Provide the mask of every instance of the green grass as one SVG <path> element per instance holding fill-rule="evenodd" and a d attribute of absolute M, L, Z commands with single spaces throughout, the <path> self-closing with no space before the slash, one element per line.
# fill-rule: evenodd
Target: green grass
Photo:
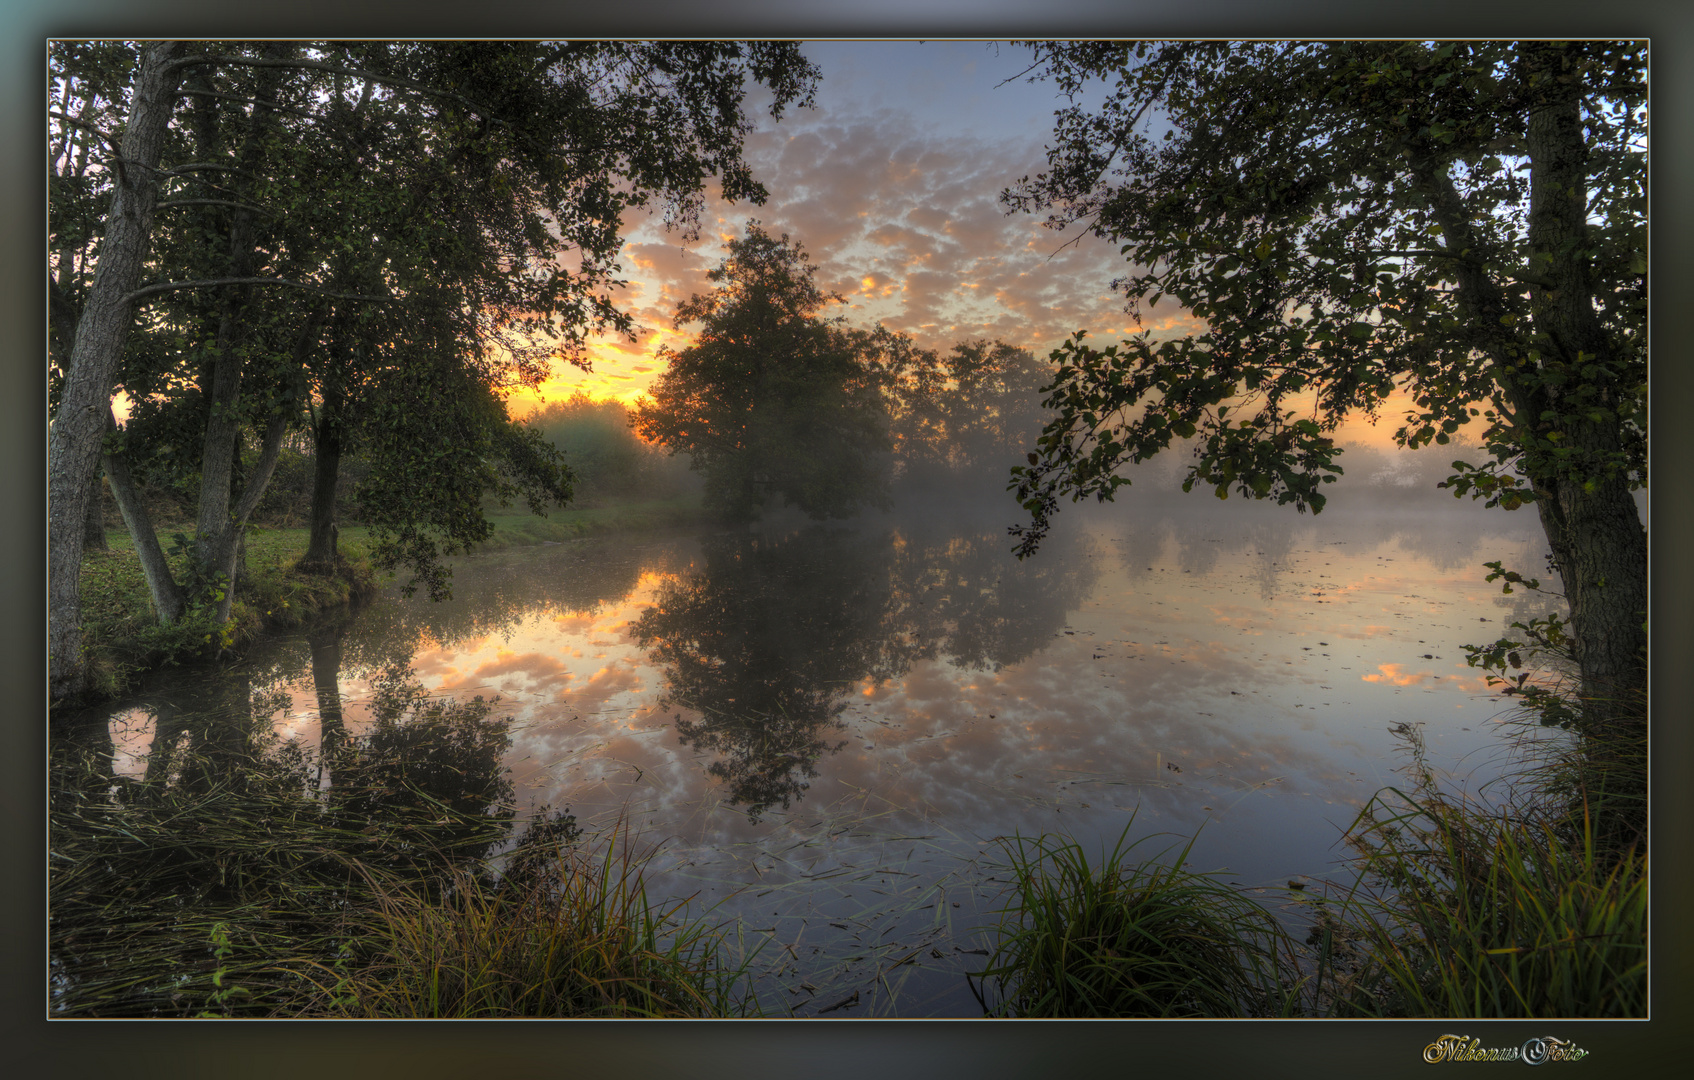
<path fill-rule="evenodd" d="M 267 630 L 298 626 L 315 612 L 342 605 L 376 590 L 376 582 L 358 537 L 343 544 L 344 564 L 335 574 L 298 573 L 292 567 L 306 549 L 307 535 L 304 529 L 254 528 L 246 538 L 248 576 L 238 588 L 228 626 L 215 625 L 208 610 L 192 609 L 171 626 L 159 624 L 139 561 L 127 531 L 109 531 L 107 552 L 90 552 L 84 557 L 81 575 L 81 612 L 84 650 L 90 664 L 90 700 L 121 695 L 137 673 L 162 665 L 213 655 L 224 649 L 239 649 Z M 166 556 L 178 581 L 187 579 L 188 553 L 180 549 Z"/>
<path fill-rule="evenodd" d="M 1226 885 L 1186 868 L 1187 847 L 1169 864 L 1158 858 L 1129 863 L 1134 843 L 1126 847 L 1127 828 L 1115 847 L 1094 863 L 1077 843 L 1046 836 L 1003 840 L 1015 884 L 1013 899 L 1002 912 L 996 947 L 981 978 L 994 985 L 997 1001 L 983 1003 L 991 1014 L 1020 1017 L 1225 1017 L 1286 1014 L 1295 968 L 1292 946 L 1273 915 Z"/>
<path fill-rule="evenodd" d="M 628 532 L 650 531 L 688 526 L 708 520 L 697 499 L 689 495 L 670 498 L 608 503 L 604 505 L 549 510 L 545 517 L 506 508 L 487 511 L 487 518 L 494 526 L 494 534 L 480 546 L 482 550 L 497 550 L 509 547 L 546 542 L 564 542 L 591 536 Z"/>
<path fill-rule="evenodd" d="M 1344 1015 L 1519 1017 L 1642 1017 L 1647 1009 L 1648 858 L 1644 848 L 1613 845 L 1619 833 L 1611 819 L 1634 809 L 1598 793 L 1571 805 L 1560 786 L 1537 788 L 1532 798 L 1494 807 L 1442 789 L 1423 761 L 1422 744 L 1411 730 L 1414 786 L 1381 791 L 1362 811 L 1348 835 L 1359 854 L 1359 881 L 1341 906 L 1363 955 L 1350 971 L 1350 991 L 1334 994 L 1335 1007 Z M 1566 754 L 1564 767 L 1538 769 L 1540 780 L 1582 773 Z"/>
<path fill-rule="evenodd" d="M 995 931 L 999 943 L 981 977 L 1000 992 L 985 1010 L 1009 1016 L 1303 1016 L 1310 1017 L 1621 1018 L 1647 1015 L 1648 858 L 1633 822 L 1640 812 L 1637 770 L 1645 770 L 1638 734 L 1573 740 L 1520 771 L 1512 799 L 1493 805 L 1444 787 L 1428 768 L 1417 730 L 1406 726 L 1412 784 L 1379 791 L 1346 833 L 1356 852 L 1353 883 L 1288 896 L 1310 931 L 1299 948 L 1272 912 L 1209 877 L 1185 870 L 1186 847 L 1174 862 L 1129 862 L 1123 842 L 1093 863 L 1075 842 L 1049 837 L 1005 841 L 1015 888 Z"/>
<path fill-rule="evenodd" d="M 53 1015 L 68 1017 L 345 1017 L 738 1016 L 753 1006 L 743 987 L 746 965 L 725 963 L 721 926 L 648 903 L 630 837 L 613 833 L 597 848 L 582 847 L 575 828 L 524 832 L 517 844 L 529 857 L 503 878 L 484 860 L 510 837 L 508 818 L 426 798 L 395 800 L 393 776 L 374 777 L 384 790 L 362 792 L 358 773 L 343 761 L 328 797 L 314 791 L 311 761 L 260 739 L 240 753 L 187 751 L 174 759 L 168 774 L 113 783 L 105 762 L 69 744 L 56 745 L 49 816 L 50 973 Z M 375 817 L 358 811 L 367 796 L 387 800 Z"/>
<path fill-rule="evenodd" d="M 327 1011 L 365 1018 L 414 1018 L 717 1017 L 742 1015 L 755 1006 L 745 990 L 748 963 L 726 964 L 722 930 L 699 918 L 682 918 L 683 902 L 657 909 L 648 899 L 628 832 L 612 831 L 599 851 L 560 847 L 550 874 L 505 880 L 495 889 L 458 870 L 445 898 L 436 900 L 408 891 L 381 893 L 366 939 L 369 956 L 356 974 L 328 987 Z"/>

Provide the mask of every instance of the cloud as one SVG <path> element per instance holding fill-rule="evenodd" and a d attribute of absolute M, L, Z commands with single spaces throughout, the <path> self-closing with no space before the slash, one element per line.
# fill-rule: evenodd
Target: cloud
<path fill-rule="evenodd" d="M 826 70 L 815 108 L 790 110 L 779 123 L 763 115 L 745 142 L 745 158 L 770 194 L 764 206 L 733 205 L 715 196 L 706 201 L 700 239 L 687 245 L 654 214 L 626 221 L 630 236 L 622 261 L 632 285 L 620 297 L 643 330 L 636 346 L 598 341 L 592 351 L 595 374 L 566 373 L 550 394 L 577 387 L 631 401 L 659 375 L 652 357 L 661 343 L 684 349 L 688 340 L 668 336 L 677 305 L 710 285 L 705 276 L 751 218 L 801 244 L 815 265 L 820 286 L 848 298 L 847 322 L 865 328 L 878 322 L 914 336 L 920 346 L 946 352 L 955 342 L 995 337 L 1044 355 L 1077 329 L 1088 328 L 1096 340 L 1112 341 L 1134 329 L 1110 283 L 1127 269 L 1115 245 L 1085 234 L 1054 232 L 1030 214 L 1006 214 L 999 198 L 1002 190 L 1042 170 L 1055 100 L 1053 88 L 995 84 L 1018 71 L 1022 61 L 975 44 L 921 48 L 909 42 L 848 47 L 843 43 L 819 49 Z M 1161 325 L 1181 317 L 1172 309 L 1159 312 Z"/>

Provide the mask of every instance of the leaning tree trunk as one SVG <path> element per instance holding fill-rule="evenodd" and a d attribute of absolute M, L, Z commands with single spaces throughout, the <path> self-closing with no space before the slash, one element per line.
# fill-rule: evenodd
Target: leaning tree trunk
<path fill-rule="evenodd" d="M 145 50 L 133 89 L 130 112 L 113 169 L 115 183 L 94 279 L 76 331 L 59 406 L 51 426 L 48 451 L 49 513 L 49 699 L 56 701 L 81 693 L 87 671 L 81 651 L 80 574 L 90 481 L 98 467 L 114 375 L 132 320 L 132 301 L 149 245 L 153 211 L 158 197 L 158 167 L 181 73 L 173 63 L 183 43 L 165 42 Z"/>
<path fill-rule="evenodd" d="M 168 565 L 149 514 L 135 489 L 122 448 L 104 456 L 104 465 L 115 499 L 129 532 L 151 595 L 156 615 L 161 625 L 170 623 L 181 617 L 185 604 L 184 596 Z M 115 420 L 108 409 L 107 420 L 109 429 L 116 430 Z"/>

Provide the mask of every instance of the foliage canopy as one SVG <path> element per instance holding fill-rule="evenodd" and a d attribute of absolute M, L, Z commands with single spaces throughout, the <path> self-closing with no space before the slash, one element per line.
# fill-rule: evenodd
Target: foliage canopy
<path fill-rule="evenodd" d="M 1053 418 L 1011 484 L 1031 523 L 1014 528 L 1023 556 L 1036 551 L 1063 496 L 1108 498 L 1127 479 L 1115 470 L 1193 438 L 1196 458 L 1185 483 L 1321 510 L 1324 485 L 1341 470 L 1330 434 L 1345 416 L 1403 408 L 1400 445 L 1445 444 L 1457 430 L 1478 422 L 1486 459 L 1454 462 L 1448 487 L 1506 508 L 1535 504 L 1566 591 L 1586 692 L 1617 697 L 1644 685 L 1645 535 L 1630 492 L 1646 483 L 1645 45 L 1632 42 L 1212 42 L 1036 44 L 1033 77 L 1051 79 L 1072 103 L 1059 113 L 1046 171 L 1002 194 L 1009 209 L 1047 212 L 1054 227 L 1079 223 L 1121 246 L 1132 268 L 1118 284 L 1138 321 L 1166 299 L 1194 317 L 1101 350 L 1075 335 L 1054 353 Z"/>

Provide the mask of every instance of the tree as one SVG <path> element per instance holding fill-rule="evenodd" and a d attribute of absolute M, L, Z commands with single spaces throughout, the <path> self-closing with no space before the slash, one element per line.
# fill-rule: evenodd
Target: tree
<path fill-rule="evenodd" d="M 1150 334 L 1098 351 L 1077 334 L 1052 355 L 1059 366 L 1047 400 L 1055 415 L 1011 484 L 1032 522 L 1015 528 L 1022 556 L 1035 552 L 1063 496 L 1108 498 L 1126 479 L 1113 471 L 1196 436 L 1192 484 L 1320 510 L 1340 452 L 1328 435 L 1345 416 L 1405 406 L 1400 445 L 1444 444 L 1462 427 L 1478 422 L 1487 459 L 1454 462 L 1448 487 L 1507 509 L 1535 505 L 1569 604 L 1569 640 L 1594 717 L 1628 714 L 1645 685 L 1646 536 L 1631 491 L 1646 485 L 1645 45 L 1634 42 L 1037 44 L 1033 71 L 1068 95 L 1043 172 L 1002 194 L 1008 208 L 1049 212 L 1049 225 L 1080 223 L 1121 246 L 1133 266 L 1120 285 L 1136 318 L 1167 297 L 1204 324 L 1191 334 Z"/>
<path fill-rule="evenodd" d="M 82 311 L 65 317 L 75 328 L 58 402 L 49 431 L 49 625 L 50 695 L 54 698 L 80 690 L 85 670 L 81 657 L 80 582 L 82 531 L 109 413 L 112 379 L 131 322 L 132 294 L 139 279 L 157 199 L 157 171 L 181 70 L 172 65 L 183 44 L 171 41 L 146 49 L 131 91 L 128 118 L 121 139 L 114 139 L 112 193 L 97 267 Z"/>
<path fill-rule="evenodd" d="M 199 395 L 201 500 L 194 564 L 203 586 L 222 581 L 224 618 L 249 501 L 260 498 L 282 440 L 310 395 L 325 393 L 325 320 L 354 306 L 399 305 L 439 343 L 450 326 L 463 330 L 455 355 L 430 348 L 419 363 L 440 373 L 443 361 L 487 388 L 541 378 L 553 358 L 574 359 L 591 331 L 629 327 L 606 293 L 617 280 L 623 211 L 660 204 L 669 224 L 693 228 L 711 175 L 729 199 L 765 197 L 739 154 L 751 122 L 742 109 L 749 80 L 770 88 L 773 114 L 808 97 L 818 74 L 792 44 L 700 42 L 426 43 L 166 44 L 128 50 L 137 64 L 127 82 L 113 74 L 121 65 L 103 50 L 70 47 L 53 52 L 54 104 L 91 103 L 85 114 L 54 110 L 55 181 L 74 180 L 76 197 L 54 205 L 84 207 L 110 196 L 105 216 L 77 215 L 77 229 L 53 234 L 50 274 L 93 273 L 89 283 L 54 281 L 54 325 L 66 345 L 49 450 L 50 693 L 57 701 L 82 686 L 78 581 L 87 502 L 135 309 L 146 300 L 152 341 L 131 353 L 124 389 L 146 395 L 168 384 Z M 184 602 L 161 558 L 146 560 L 162 619 L 175 618 Z M 430 533 L 435 503 L 415 499 L 398 507 L 395 530 Z M 264 451 L 246 477 L 233 475 L 243 430 L 262 430 Z M 514 432 L 489 429 L 498 444 L 533 465 L 537 448 Z M 76 165 L 64 129 L 86 132 L 99 168 Z M 409 209 L 411 229 L 371 229 Z M 186 186 L 180 198 L 159 199 L 165 180 Z M 157 230 L 155 206 L 181 213 Z M 144 265 L 158 280 L 140 288 Z M 468 534 L 448 528 L 450 546 Z M 344 346 L 332 360 L 359 356 Z"/>
<path fill-rule="evenodd" d="M 645 439 L 691 456 L 692 467 L 705 476 L 706 504 L 733 521 L 755 521 L 761 507 L 775 496 L 818 519 L 847 517 L 865 505 L 886 507 L 888 435 L 879 375 L 856 337 L 820 315 L 825 305 L 843 300 L 819 290 L 804 250 L 785 235 L 774 239 L 751 221 L 744 236 L 730 241 L 728 257 L 707 276 L 718 288 L 679 305 L 677 324 L 702 323 L 695 344 L 680 352 L 660 350 L 668 366 L 636 411 L 636 427 Z"/>
<path fill-rule="evenodd" d="M 889 348 L 896 446 L 909 475 L 941 470 L 954 483 L 966 471 L 1009 463 L 1019 457 L 1042 427 L 1041 391 L 1052 373 L 1028 351 L 1000 341 L 957 342 L 945 357 L 926 351 L 906 357 Z"/>
<path fill-rule="evenodd" d="M 650 489 L 653 485 L 652 467 L 660 456 L 657 449 L 644 443 L 632 429 L 633 413 L 624 403 L 613 399 L 595 399 L 579 388 L 569 399 L 544 406 L 524 417 L 524 424 L 536 430 L 564 454 L 581 493 L 596 496 L 628 494 Z"/>

